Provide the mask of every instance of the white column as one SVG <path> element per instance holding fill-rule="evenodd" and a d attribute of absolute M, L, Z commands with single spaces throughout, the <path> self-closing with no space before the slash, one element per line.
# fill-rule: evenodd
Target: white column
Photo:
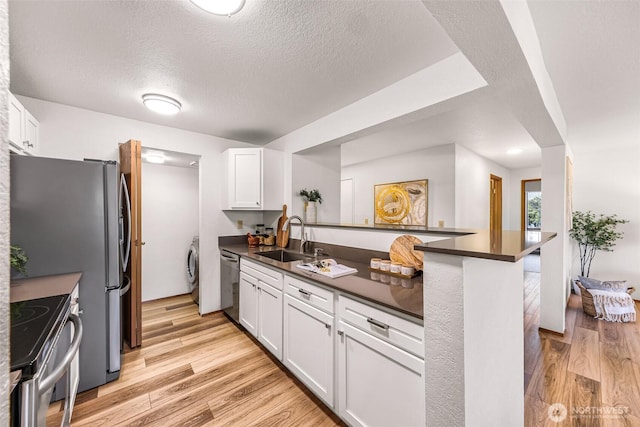
<path fill-rule="evenodd" d="M 447 426 L 483 427 L 488 425 L 517 427 L 524 425 L 523 262 L 514 263 L 431 253 L 425 253 L 424 300 L 426 425 Z"/>
<path fill-rule="evenodd" d="M 540 316 L 540 327 L 558 333 L 564 333 L 565 327 L 565 311 L 568 294 L 567 287 L 570 280 L 568 263 L 571 259 L 571 249 L 567 234 L 566 201 L 566 159 L 567 149 L 565 145 L 542 148 L 542 231 L 557 232 L 558 236 L 541 248 Z"/>

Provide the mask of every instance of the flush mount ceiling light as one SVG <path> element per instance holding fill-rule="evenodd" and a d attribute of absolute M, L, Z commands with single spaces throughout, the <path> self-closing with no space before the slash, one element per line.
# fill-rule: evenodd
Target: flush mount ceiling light
<path fill-rule="evenodd" d="M 157 113 L 165 115 L 170 115 L 177 114 L 181 109 L 181 103 L 178 101 L 170 97 L 158 94 L 149 93 L 143 95 L 142 98 L 144 105 L 151 110 Z"/>
<path fill-rule="evenodd" d="M 191 2 L 200 8 L 210 13 L 217 15 L 226 16 L 230 16 L 240 11 L 244 5 L 245 0 L 191 0 Z"/>
<path fill-rule="evenodd" d="M 164 163 L 166 159 L 164 153 L 160 152 L 149 152 L 144 156 L 147 161 L 151 163 L 160 164 Z"/>
<path fill-rule="evenodd" d="M 511 148 L 513 149 L 509 149 L 507 152 L 508 155 L 516 155 L 522 153 L 523 150 L 520 148 Z"/>

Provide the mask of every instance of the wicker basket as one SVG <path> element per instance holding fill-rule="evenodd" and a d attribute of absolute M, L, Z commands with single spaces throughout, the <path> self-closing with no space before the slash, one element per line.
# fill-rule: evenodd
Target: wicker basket
<path fill-rule="evenodd" d="M 581 295 L 582 300 L 583 310 L 587 315 L 594 317 L 596 316 L 596 312 L 595 307 L 593 301 L 593 297 L 589 290 L 584 287 L 578 279 L 575 282 L 578 287 L 579 287 Z M 635 291 L 635 287 L 629 287 L 625 292 L 630 295 Z"/>

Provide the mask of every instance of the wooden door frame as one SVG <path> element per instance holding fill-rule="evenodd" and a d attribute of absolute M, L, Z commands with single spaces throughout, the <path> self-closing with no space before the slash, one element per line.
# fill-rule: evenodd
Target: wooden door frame
<path fill-rule="evenodd" d="M 527 203 L 526 202 L 526 194 L 525 189 L 526 183 L 531 182 L 540 181 L 541 183 L 541 178 L 536 178 L 534 179 L 529 179 L 521 180 L 521 216 L 520 214 L 521 220 L 521 229 L 522 231 L 526 231 L 525 211 Z"/>
<path fill-rule="evenodd" d="M 502 230 L 502 204 L 502 183 L 503 179 L 496 175 L 490 174 L 490 219 L 489 230 Z M 493 197 L 494 191 L 496 189 L 496 194 L 495 198 Z M 494 190 L 494 182 L 497 186 Z M 496 204 L 492 203 L 495 199 Z M 500 212 L 496 215 L 496 211 Z"/>
<path fill-rule="evenodd" d="M 130 291 L 123 297 L 123 337 L 128 343 L 131 348 L 139 347 L 142 343 L 141 286 L 141 257 L 142 243 L 141 186 L 141 142 L 137 140 L 131 140 L 119 145 L 120 169 L 125 176 L 126 182 L 131 200 L 131 246 L 130 259 L 126 273 L 129 277 L 131 282 Z"/>

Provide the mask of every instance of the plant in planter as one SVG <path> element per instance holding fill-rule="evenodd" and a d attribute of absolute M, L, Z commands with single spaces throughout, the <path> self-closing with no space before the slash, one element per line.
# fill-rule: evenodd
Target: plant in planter
<path fill-rule="evenodd" d="M 22 248 L 16 245 L 10 245 L 10 264 L 11 268 L 20 273 L 26 276 L 27 274 L 26 268 L 26 264 L 28 261 L 28 257 Z"/>
<path fill-rule="evenodd" d="M 305 207 L 306 221 L 314 224 L 317 220 L 317 207 L 315 202 L 322 203 L 322 197 L 318 189 L 308 190 L 305 188 L 299 191 L 299 195 L 302 196 L 305 201 Z"/>
<path fill-rule="evenodd" d="M 606 216 L 601 213 L 598 217 L 590 211 L 585 212 L 575 211 L 573 214 L 572 227 L 569 233 L 570 237 L 577 241 L 580 254 L 580 258 L 581 276 L 588 277 L 589 275 L 591 264 L 598 250 L 605 251 L 612 251 L 616 241 L 622 237 L 623 233 L 616 230 L 616 225 L 627 223 L 627 220 L 618 219 L 616 215 Z"/>

